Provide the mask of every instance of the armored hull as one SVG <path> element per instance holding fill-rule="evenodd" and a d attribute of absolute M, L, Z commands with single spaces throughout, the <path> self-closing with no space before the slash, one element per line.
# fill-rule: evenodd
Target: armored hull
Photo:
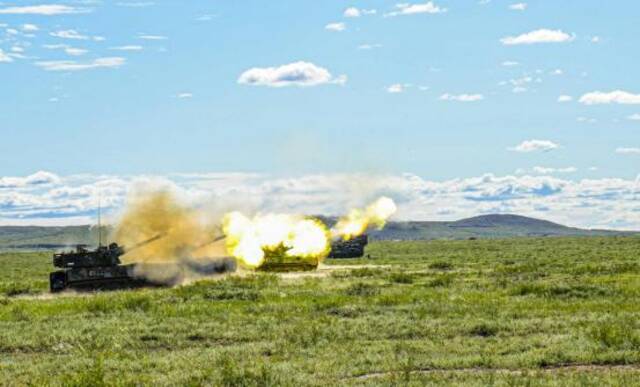
<path fill-rule="evenodd" d="M 328 258 L 359 258 L 364 256 L 365 251 L 365 247 L 368 243 L 368 235 L 361 235 L 348 240 L 340 240 L 332 242 L 331 251 Z"/>
<path fill-rule="evenodd" d="M 142 286 L 161 286 L 135 274 L 135 264 L 121 265 L 97 267 L 84 267 L 61 270 L 50 273 L 50 292 L 59 292 L 68 288 L 81 290 L 126 288 Z"/>
<path fill-rule="evenodd" d="M 120 257 L 128 251 L 124 248 L 113 243 L 108 246 L 99 245 L 96 250 L 89 250 L 84 246 L 80 245 L 73 251 L 53 255 L 53 265 L 61 270 L 50 273 L 50 292 L 59 292 L 68 288 L 81 289 L 100 289 L 149 285 L 153 284 L 136 274 L 136 264 L 122 265 Z M 136 245 L 129 252 L 163 237 L 159 235 Z"/>
<path fill-rule="evenodd" d="M 312 271 L 317 269 L 319 264 L 318 262 L 302 261 L 282 261 L 278 262 L 266 262 L 256 269 L 257 271 L 266 272 L 287 272 L 308 271 Z"/>

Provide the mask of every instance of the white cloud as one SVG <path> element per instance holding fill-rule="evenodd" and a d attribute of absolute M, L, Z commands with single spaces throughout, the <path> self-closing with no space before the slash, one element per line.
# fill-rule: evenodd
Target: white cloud
<path fill-rule="evenodd" d="M 50 34 L 51 36 L 64 39 L 82 40 L 86 40 L 90 39 L 90 37 L 85 35 L 83 35 L 76 31 L 77 30 L 64 30 L 52 32 Z"/>
<path fill-rule="evenodd" d="M 599 43 L 601 42 L 601 38 L 598 36 L 594 36 L 589 40 L 593 43 Z"/>
<path fill-rule="evenodd" d="M 5 53 L 0 47 L 0 63 L 9 63 L 14 61 L 12 57 L 9 54 Z"/>
<path fill-rule="evenodd" d="M 557 100 L 557 102 L 563 103 L 570 102 L 573 100 L 573 97 L 568 95 L 560 95 Z"/>
<path fill-rule="evenodd" d="M 361 16 L 361 13 L 359 9 L 355 7 L 349 7 L 344 11 L 343 16 L 346 17 L 356 18 Z"/>
<path fill-rule="evenodd" d="M 394 85 L 390 85 L 387 89 L 387 92 L 395 94 L 404 92 L 405 90 L 405 85 L 401 84 L 392 84 Z"/>
<path fill-rule="evenodd" d="M 540 29 L 516 36 L 511 36 L 503 38 L 500 40 L 503 45 L 520 45 L 525 44 L 548 43 L 559 43 L 572 41 L 575 37 L 560 30 Z"/>
<path fill-rule="evenodd" d="M 275 87 L 296 86 L 315 86 L 323 84 L 345 84 L 347 79 L 346 76 L 333 77 L 331 73 L 326 69 L 309 62 L 300 61 L 276 67 L 268 67 L 264 68 L 256 67 L 243 72 L 237 80 L 239 84 L 247 85 Z"/>
<path fill-rule="evenodd" d="M 84 49 L 69 47 L 64 49 L 65 53 L 72 56 L 80 56 L 85 54 L 89 51 L 85 49 Z"/>
<path fill-rule="evenodd" d="M 501 63 L 501 65 L 507 67 L 518 66 L 519 64 L 519 62 L 513 61 L 505 61 Z"/>
<path fill-rule="evenodd" d="M 563 75 L 563 73 L 564 73 L 562 69 L 556 69 L 552 71 L 549 73 L 552 75 Z"/>
<path fill-rule="evenodd" d="M 176 95 L 177 98 L 182 99 L 188 99 L 193 97 L 193 95 L 192 93 L 184 92 L 185 93 L 180 93 Z"/>
<path fill-rule="evenodd" d="M 162 40 L 167 40 L 168 38 L 168 37 L 160 35 L 155 35 L 143 34 L 138 36 L 139 39 L 148 40 L 153 40 L 157 41 Z"/>
<path fill-rule="evenodd" d="M 117 57 L 105 57 L 103 58 L 99 58 L 89 62 L 79 62 L 67 60 L 57 61 L 46 61 L 36 62 L 36 65 L 47 71 L 77 71 L 101 68 L 116 68 L 125 64 L 126 60 L 125 58 Z"/>
<path fill-rule="evenodd" d="M 355 18 L 359 17 L 363 15 L 373 15 L 377 13 L 377 9 L 359 9 L 355 7 L 350 7 L 344 10 L 343 16 L 349 18 Z"/>
<path fill-rule="evenodd" d="M 512 93 L 523 93 L 528 91 L 529 84 L 534 83 L 532 82 L 540 83 L 542 79 L 538 78 L 534 79 L 534 78 L 528 75 L 524 75 L 519 78 L 510 79 L 507 83 L 507 81 L 503 81 L 498 84 L 502 86 L 511 84 L 512 88 Z"/>
<path fill-rule="evenodd" d="M 28 32 L 34 32 L 39 30 L 39 28 L 37 25 L 33 24 L 23 24 L 21 28 L 22 28 L 23 31 Z"/>
<path fill-rule="evenodd" d="M 509 150 L 523 153 L 537 152 L 541 151 L 545 152 L 557 149 L 559 145 L 551 141 L 547 140 L 541 140 L 534 139 L 530 140 L 526 140 L 516 146 L 509 148 Z"/>
<path fill-rule="evenodd" d="M 31 175 L 24 177 L 0 177 L 0 189 L 15 188 L 40 185 L 51 184 L 59 182 L 60 178 L 56 175 L 52 173 L 44 171 L 39 171 Z"/>
<path fill-rule="evenodd" d="M 125 45 L 123 46 L 110 47 L 109 49 L 111 50 L 124 51 L 138 51 L 143 50 L 143 47 L 139 45 Z"/>
<path fill-rule="evenodd" d="M 473 102 L 483 100 L 484 96 L 481 94 L 464 94 L 454 95 L 447 93 L 440 95 L 439 99 L 445 101 L 469 102 Z"/>
<path fill-rule="evenodd" d="M 526 10 L 527 6 L 527 3 L 517 3 L 509 5 L 509 9 L 511 10 L 522 11 Z"/>
<path fill-rule="evenodd" d="M 632 94 L 632 93 L 620 90 L 616 90 L 609 92 L 604 92 L 596 91 L 587 93 L 581 96 L 579 102 L 586 105 L 607 104 L 613 103 L 622 104 L 640 104 L 640 94 Z"/>
<path fill-rule="evenodd" d="M 68 45 L 62 44 L 46 44 L 41 47 L 43 47 L 49 49 L 63 49 L 69 47 Z"/>
<path fill-rule="evenodd" d="M 23 15 L 27 14 L 32 15 L 48 15 L 73 14 L 90 12 L 89 9 L 63 5 L 50 4 L 48 5 L 22 6 L 7 7 L 5 8 L 0 8 L 0 14 L 4 14 Z"/>
<path fill-rule="evenodd" d="M 383 46 L 380 44 L 361 44 L 363 45 L 359 45 L 358 48 L 360 50 L 372 50 L 377 48 L 381 48 Z"/>
<path fill-rule="evenodd" d="M 426 13 L 431 14 L 444 13 L 448 9 L 437 6 L 433 1 L 429 1 L 425 3 L 417 3 L 413 4 L 407 3 L 399 3 L 395 5 L 397 10 L 384 15 L 388 17 L 403 15 L 410 15 Z"/>
<path fill-rule="evenodd" d="M 615 152 L 619 154 L 640 154 L 640 148 L 636 147 L 618 147 Z"/>
<path fill-rule="evenodd" d="M 329 31 L 338 32 L 344 31 L 346 28 L 346 24 L 342 22 L 338 22 L 334 23 L 330 23 L 325 26 L 325 29 Z"/>
<path fill-rule="evenodd" d="M 640 121 L 640 113 L 635 113 L 627 117 L 628 120 L 639 121 Z"/>

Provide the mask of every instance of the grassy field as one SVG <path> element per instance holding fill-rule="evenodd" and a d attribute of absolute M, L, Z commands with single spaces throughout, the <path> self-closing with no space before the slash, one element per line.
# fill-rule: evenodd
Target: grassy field
<path fill-rule="evenodd" d="M 55 296 L 46 294 L 51 255 L 42 253 L 0 254 L 0 385 L 239 385 L 443 385 L 634 385 L 640 378 L 640 238 L 624 237 L 411 242 L 376 242 L 369 246 L 370 259 L 327 262 L 331 265 L 358 265 L 351 269 L 337 268 L 322 276 L 298 277 L 266 274 L 230 277 L 173 288 Z"/>

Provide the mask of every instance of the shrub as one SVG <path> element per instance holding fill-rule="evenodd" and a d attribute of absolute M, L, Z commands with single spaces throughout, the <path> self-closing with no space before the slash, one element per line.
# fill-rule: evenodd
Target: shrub
<path fill-rule="evenodd" d="M 437 261 L 439 262 L 434 262 L 429 265 L 429 268 L 435 270 L 448 271 L 453 269 L 453 264 L 443 261 Z"/>
<path fill-rule="evenodd" d="M 629 321 L 624 320 L 618 321 L 610 321 L 612 320 L 603 322 L 592 328 L 589 332 L 589 336 L 603 347 L 618 349 L 636 349 L 640 344 L 640 337 L 634 329 L 633 324 Z"/>
<path fill-rule="evenodd" d="M 406 273 L 398 272 L 400 273 L 393 273 L 389 276 L 389 280 L 394 283 L 401 284 L 411 284 L 414 282 L 414 278 L 412 274 Z"/>
<path fill-rule="evenodd" d="M 153 306 L 151 299 L 147 296 L 139 296 L 135 297 L 128 297 L 124 300 L 122 304 L 125 309 L 135 311 L 147 311 Z"/>
<path fill-rule="evenodd" d="M 475 336 L 486 337 L 490 337 L 494 336 L 498 333 L 499 329 L 494 325 L 489 324 L 485 323 L 480 323 L 480 324 L 473 326 L 469 331 L 470 334 Z"/>
<path fill-rule="evenodd" d="M 532 283 L 528 283 L 517 286 L 512 292 L 512 295 L 521 296 L 533 295 L 539 297 L 572 298 L 584 298 L 599 297 L 607 295 L 611 293 L 611 291 L 602 287 L 586 285 L 575 285 L 567 286 L 565 285 L 551 286 L 543 284 Z"/>
<path fill-rule="evenodd" d="M 109 385 L 105 379 L 105 372 L 101 356 L 94 359 L 93 364 L 89 367 L 80 371 L 71 374 L 67 374 L 63 379 L 64 379 L 62 384 L 66 386 L 77 387 L 86 387 L 84 386 L 101 387 Z"/>
<path fill-rule="evenodd" d="M 258 367 L 242 367 L 235 361 L 229 357 L 223 357 L 218 363 L 218 367 L 220 371 L 220 380 L 217 385 L 234 387 L 243 386 L 256 386 L 261 387 L 281 385 L 286 383 L 278 378 L 267 364 L 263 364 Z"/>
<path fill-rule="evenodd" d="M 10 282 L 11 283 L 3 284 L 0 288 L 0 292 L 4 294 L 9 297 L 12 297 L 25 294 L 29 294 L 34 293 L 33 289 L 27 284 L 22 283 Z"/>
<path fill-rule="evenodd" d="M 230 277 L 223 280 L 213 281 L 202 281 L 175 289 L 176 295 L 186 301 L 193 298 L 201 298 L 207 300 L 231 300 L 254 301 L 260 298 L 260 290 L 277 283 L 278 277 L 270 275 L 256 275 L 242 278 Z"/>
<path fill-rule="evenodd" d="M 427 284 L 428 287 L 448 287 L 453 283 L 454 277 L 453 275 L 447 274 L 443 274 L 438 276 Z"/>
<path fill-rule="evenodd" d="M 376 295 L 380 293 L 380 289 L 376 286 L 360 282 L 359 282 L 352 285 L 345 290 L 346 294 L 350 296 L 364 296 L 362 297 L 372 296 Z"/>
<path fill-rule="evenodd" d="M 357 317 L 360 313 L 360 310 L 352 306 L 347 306 L 343 307 L 333 307 L 329 308 L 326 312 L 327 314 L 339 317 L 346 318 L 353 318 Z"/>

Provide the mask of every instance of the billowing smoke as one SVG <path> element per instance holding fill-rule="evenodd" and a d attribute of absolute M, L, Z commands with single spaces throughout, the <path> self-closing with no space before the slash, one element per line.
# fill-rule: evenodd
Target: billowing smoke
<path fill-rule="evenodd" d="M 219 226 L 209 222 L 195 210 L 184 205 L 169 191 L 158 191 L 151 193 L 140 193 L 131 197 L 123 215 L 115 228 L 114 239 L 128 251 L 123 257 L 124 262 L 136 262 L 138 273 L 156 282 L 175 283 L 200 276 L 215 274 L 236 268 L 226 256 L 226 251 Z M 138 247 L 139 243 L 155 239 Z"/>
<path fill-rule="evenodd" d="M 393 200 L 387 197 L 381 197 L 373 203 L 368 206 L 364 209 L 353 209 L 345 216 L 339 219 L 335 226 L 332 228 L 331 233 L 334 238 L 340 238 L 348 240 L 363 234 L 370 228 L 374 227 L 381 230 L 385 225 L 387 220 L 396 212 L 397 208 Z"/>
<path fill-rule="evenodd" d="M 302 215 L 280 214 L 260 214 L 250 217 L 236 211 L 220 216 L 184 205 L 170 191 L 164 190 L 150 193 L 146 192 L 131 197 L 124 213 L 115 229 L 114 239 L 128 251 L 122 260 L 136 263 L 139 274 L 157 282 L 178 283 L 188 279 L 234 270 L 236 260 L 247 268 L 257 268 L 269 262 L 289 259 L 307 262 L 315 267 L 330 254 L 331 238 L 348 240 L 364 233 L 371 227 L 382 228 L 387 220 L 397 209 L 392 199 L 382 197 L 364 209 L 353 209 L 330 230 L 320 220 Z"/>

